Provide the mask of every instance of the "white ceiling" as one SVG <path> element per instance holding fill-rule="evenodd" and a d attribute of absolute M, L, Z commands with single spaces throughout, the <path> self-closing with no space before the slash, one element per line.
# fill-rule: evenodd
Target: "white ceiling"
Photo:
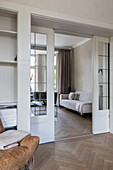
<path fill-rule="evenodd" d="M 88 38 L 79 37 L 70 35 L 62 34 L 55 33 L 55 47 L 58 48 L 67 48 L 65 49 L 75 47 L 79 45 L 84 43 L 85 42 L 89 40 Z M 31 43 L 32 45 L 35 40 L 36 42 L 35 44 L 38 46 L 46 46 L 46 35 L 41 34 L 37 34 L 35 39 L 34 41 L 34 36 L 32 33 Z"/>
<path fill-rule="evenodd" d="M 76 46 L 90 39 L 86 38 L 74 36 L 69 35 L 61 34 L 56 33 L 55 36 L 55 47 L 64 48 L 71 48 Z"/>
<path fill-rule="evenodd" d="M 36 17 L 36 15 L 32 15 L 31 22 L 32 25 L 37 26 L 51 28 L 55 30 L 55 32 L 59 33 L 63 32 L 61 33 L 66 33 L 70 35 L 75 35 L 76 37 L 76 35 L 81 37 L 92 38 L 94 36 L 110 37 L 113 36 L 113 29 L 104 28 L 100 26 L 99 27 L 91 25 L 78 23 L 72 22 L 66 20 L 62 20 L 57 18 L 41 16 L 37 15 Z"/>

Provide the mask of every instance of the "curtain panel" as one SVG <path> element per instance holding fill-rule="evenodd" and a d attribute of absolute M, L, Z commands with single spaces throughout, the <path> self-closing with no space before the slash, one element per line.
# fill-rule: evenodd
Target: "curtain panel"
<path fill-rule="evenodd" d="M 59 103 L 59 96 L 61 93 L 65 94 L 69 93 L 71 86 L 71 68 L 70 64 L 71 56 L 71 51 L 69 50 L 60 50 L 58 51 L 57 60 L 57 82 L 58 92 L 58 96 L 57 100 L 58 99 L 57 103 Z"/>

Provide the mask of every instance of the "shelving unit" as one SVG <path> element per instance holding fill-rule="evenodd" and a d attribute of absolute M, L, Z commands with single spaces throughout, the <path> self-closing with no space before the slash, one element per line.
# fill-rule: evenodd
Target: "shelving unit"
<path fill-rule="evenodd" d="M 17 66 L 17 61 L 7 61 L 3 60 L 5 61 L 1 60 L 0 59 L 0 64 L 16 64 Z"/>
<path fill-rule="evenodd" d="M 0 106 L 10 106 L 17 105 L 17 102 L 14 103 L 10 102 L 8 103 L 0 103 Z"/>
<path fill-rule="evenodd" d="M 0 109 L 0 116 L 2 120 L 2 117 L 4 121 L 3 122 L 5 126 L 15 126 L 16 124 L 17 114 L 16 110 L 15 105 L 17 105 L 17 65 L 18 63 L 15 59 L 17 55 L 17 15 L 15 12 L 11 12 L 6 10 L 0 10 L 0 108 L 5 107 L 2 109 Z M 6 110 L 5 108 L 6 106 Z M 10 106 L 10 110 L 9 108 Z M 4 116 L 5 114 L 5 118 Z"/>
<path fill-rule="evenodd" d="M 17 32 L 13 31 L 5 30 L 0 30 L 0 35 L 5 36 L 13 36 L 13 37 L 17 36 Z"/>

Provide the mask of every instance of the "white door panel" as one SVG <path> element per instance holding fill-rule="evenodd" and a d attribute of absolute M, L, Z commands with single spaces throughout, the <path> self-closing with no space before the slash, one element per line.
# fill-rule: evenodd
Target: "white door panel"
<path fill-rule="evenodd" d="M 94 129 L 93 134 L 96 134 L 109 132 L 109 125 L 108 127 L 109 123 L 109 114 L 107 119 L 107 116 L 98 116 L 94 118 L 94 120 L 96 123 L 94 125 Z M 104 125 L 104 126 L 103 127 L 103 125 Z"/>
<path fill-rule="evenodd" d="M 110 128 L 109 121 L 109 105 L 110 97 L 109 85 L 110 81 L 109 76 L 109 38 L 98 37 L 94 37 L 93 40 L 93 48 L 92 52 L 93 62 L 93 83 L 94 81 L 93 90 L 93 133 L 95 134 L 109 132 L 109 126 Z"/>
<path fill-rule="evenodd" d="M 34 135 L 39 136 L 40 140 L 40 143 L 46 143 L 44 142 L 54 141 L 54 32 L 52 29 L 39 27 L 35 26 L 32 26 L 32 32 L 37 33 L 36 38 L 37 36 L 37 41 L 39 40 L 41 35 L 46 35 L 47 39 L 46 43 L 47 59 L 47 91 L 46 89 L 47 97 L 47 104 L 46 109 L 47 111 L 45 115 L 43 115 L 31 116 L 30 123 L 31 121 L 31 134 Z M 39 92 L 40 93 L 39 89 L 35 89 Z M 36 42 L 37 44 L 35 45 L 41 45 Z M 43 41 L 43 36 L 42 39 Z M 38 68 L 38 65 L 37 66 Z"/>
<path fill-rule="evenodd" d="M 113 133 L 113 37 L 111 37 L 110 40 L 110 132 Z"/>

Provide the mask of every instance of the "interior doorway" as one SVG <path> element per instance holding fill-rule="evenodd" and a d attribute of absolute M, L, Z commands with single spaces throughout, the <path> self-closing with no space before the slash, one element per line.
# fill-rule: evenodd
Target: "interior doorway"
<path fill-rule="evenodd" d="M 50 86 L 52 86 L 48 89 L 51 91 L 51 96 L 49 96 L 49 91 L 48 93 L 51 103 L 51 107 L 49 107 L 51 114 L 48 111 L 47 115 L 40 119 L 41 120 L 48 118 L 48 122 L 49 126 L 52 125 L 52 126 L 51 130 L 52 134 L 51 140 L 47 139 L 48 140 L 44 139 L 43 141 L 50 141 L 55 140 L 54 129 L 54 119 L 58 119 L 59 110 L 62 109 L 62 110 L 67 108 L 58 108 L 60 107 L 56 104 L 58 103 L 53 102 L 53 98 L 58 98 L 58 99 L 60 103 L 60 96 L 57 95 L 57 92 L 54 92 L 54 85 L 52 77 L 53 73 L 53 71 L 55 75 L 55 71 L 53 67 L 54 63 L 53 61 L 54 57 L 53 56 L 55 55 L 53 51 L 54 45 L 54 29 L 57 34 L 62 34 L 86 38 L 93 38 L 92 43 L 93 51 L 92 49 L 93 55 L 92 60 L 93 64 L 88 64 L 86 59 L 85 62 L 87 62 L 83 65 L 87 68 L 87 64 L 93 67 L 87 71 L 91 72 L 92 69 L 92 84 L 93 82 L 92 89 L 92 93 L 93 109 L 93 114 L 92 118 L 93 122 L 92 130 L 93 134 L 101 133 L 110 131 L 109 130 L 109 119 L 110 109 L 108 108 L 104 110 L 99 110 L 99 105 L 97 101 L 99 101 L 99 87 L 98 85 L 99 81 L 99 76 L 98 74 L 100 73 L 99 69 L 99 53 L 97 53 L 98 42 L 104 41 L 106 38 L 102 39 L 102 37 L 95 37 L 92 35 L 101 36 L 107 36 L 107 43 L 109 43 L 109 39 L 108 37 L 111 36 L 112 32 L 110 31 L 106 32 L 106 29 L 102 28 L 103 29 L 98 29 L 98 27 L 95 27 L 82 24 L 76 25 L 71 24 L 71 23 L 59 20 L 52 20 L 48 18 L 32 15 L 31 20 L 31 22 L 32 28 L 42 26 L 42 28 L 42 30 L 48 28 L 49 29 L 51 33 L 49 35 L 49 40 L 50 44 L 49 47 L 51 55 L 51 67 L 49 67 L 50 73 L 49 77 Z M 74 92 L 78 89 L 74 89 L 76 90 L 68 88 L 69 92 Z M 64 120 L 64 125 L 66 125 L 66 121 L 69 122 L 69 118 L 68 117 L 65 122 Z M 56 54 L 58 54 L 58 52 L 59 48 L 56 48 Z M 55 106 L 56 113 L 54 113 L 53 105 L 54 106 Z M 69 115 L 72 109 L 68 108 L 71 110 L 67 110 Z M 40 130 L 40 135 L 44 136 L 44 132 L 43 135 L 40 128 Z M 40 124 L 43 128 L 43 124 L 40 120 Z M 84 82 L 87 81 L 87 83 L 91 83 L 85 79 Z M 103 127 L 104 125 L 107 125 L 104 130 Z M 48 67 L 50 63 L 48 61 L 47 65 Z M 87 86 L 87 91 L 89 90 L 89 86 Z M 80 62 L 84 61 L 81 58 Z M 78 46 L 74 48 L 78 49 Z M 71 48 L 67 50 L 71 51 Z M 101 127 L 100 124 L 104 124 Z M 66 134 L 65 130 L 63 134 Z M 49 132 L 48 130 L 48 134 L 51 135 Z M 81 72 L 81 76 L 82 74 L 84 72 Z M 64 47 L 63 50 L 66 50 Z M 52 112 L 51 109 L 50 109 L 52 106 Z M 46 131 L 44 126 L 43 130 L 44 129 Z M 104 53 L 101 55 L 105 55 Z M 53 122 L 51 121 L 49 120 L 53 120 Z M 111 83 L 110 81 L 108 84 Z M 43 27 L 47 27 L 45 28 L 43 28 Z M 52 39 L 50 39 L 51 36 Z M 81 45 L 82 46 L 80 43 L 79 46 Z M 81 96 L 84 97 L 84 96 L 85 95 Z M 69 106 L 71 106 L 70 103 Z M 80 110 L 77 111 L 80 112 Z M 57 116 L 57 117 L 54 116 L 58 115 Z M 79 130 L 78 126 L 76 129 L 78 128 Z M 97 129 L 94 128 L 97 127 Z M 109 72 L 109 67 L 108 70 Z M 48 77 L 47 80 L 48 82 Z M 83 84 L 85 83 L 80 83 Z M 108 97 L 109 99 L 109 94 Z M 71 120 L 70 123 L 71 125 Z"/>
<path fill-rule="evenodd" d="M 93 72 L 92 67 L 92 39 L 90 38 L 86 38 L 82 37 L 63 34 L 55 33 L 55 45 L 54 68 L 54 80 L 55 102 L 55 121 L 55 140 L 57 140 L 74 137 L 85 135 L 88 135 L 92 133 L 92 108 L 93 100 L 92 96 L 93 92 L 93 81 L 92 77 Z"/>

